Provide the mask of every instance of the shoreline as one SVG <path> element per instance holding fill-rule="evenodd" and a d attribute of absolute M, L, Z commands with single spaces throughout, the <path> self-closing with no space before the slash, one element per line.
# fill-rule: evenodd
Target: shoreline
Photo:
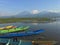
<path fill-rule="evenodd" d="M 0 23 L 1 24 L 13 23 L 47 23 L 56 22 L 54 21 L 45 21 L 33 22 L 29 22 L 23 21 L 25 22 L 10 22 Z"/>
<path fill-rule="evenodd" d="M 57 20 L 53 20 L 48 18 L 0 18 L 0 24 L 9 23 L 15 23 L 19 22 L 26 23 L 42 23 L 53 22 Z"/>

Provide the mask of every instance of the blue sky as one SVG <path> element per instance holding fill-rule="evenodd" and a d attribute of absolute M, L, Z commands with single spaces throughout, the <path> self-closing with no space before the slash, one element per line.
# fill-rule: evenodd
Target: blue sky
<path fill-rule="evenodd" d="M 13 15 L 23 11 L 27 11 L 38 10 L 42 11 L 43 10 L 51 10 L 55 11 L 53 10 L 60 11 L 60 0 L 0 0 L 0 15 Z"/>

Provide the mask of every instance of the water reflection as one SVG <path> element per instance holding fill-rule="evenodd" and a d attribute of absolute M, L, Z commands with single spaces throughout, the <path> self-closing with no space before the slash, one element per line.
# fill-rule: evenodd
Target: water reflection
<path fill-rule="evenodd" d="M 28 30 L 33 30 L 44 29 L 46 31 L 41 35 L 45 35 L 47 40 L 49 39 L 50 40 L 59 40 L 60 42 L 60 20 L 56 19 L 59 21 L 50 22 L 46 23 L 10 23 L 4 24 L 0 24 L 0 27 L 7 26 L 5 25 L 9 25 L 22 26 L 30 26 L 30 29 Z"/>
<path fill-rule="evenodd" d="M 31 23 L 34 25 L 38 25 L 40 23 Z"/>

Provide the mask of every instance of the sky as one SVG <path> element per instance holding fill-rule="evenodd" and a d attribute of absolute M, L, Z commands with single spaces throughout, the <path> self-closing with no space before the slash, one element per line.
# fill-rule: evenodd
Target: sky
<path fill-rule="evenodd" d="M 0 0 L 0 16 L 10 15 L 14 15 L 19 13 L 23 11 L 32 11 L 34 13 L 38 13 L 40 11 L 46 10 L 47 11 L 48 10 L 53 12 L 56 11 L 54 12 L 59 12 L 60 10 L 60 0 Z"/>

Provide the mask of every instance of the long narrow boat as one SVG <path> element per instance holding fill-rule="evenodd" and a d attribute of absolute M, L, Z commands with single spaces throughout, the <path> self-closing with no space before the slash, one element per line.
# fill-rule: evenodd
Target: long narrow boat
<path fill-rule="evenodd" d="M 16 28 L 16 26 L 9 25 L 11 26 L 0 27 L 0 31 L 1 30 L 7 29 Z"/>
<path fill-rule="evenodd" d="M 0 30 L 0 34 L 11 33 L 11 32 L 15 32 L 20 31 L 18 32 L 22 31 L 26 31 L 29 27 L 30 26 L 20 26 L 22 27 L 12 28 L 12 29 Z"/>
<path fill-rule="evenodd" d="M 31 31 L 23 32 L 15 33 L 11 33 L 3 35 L 0 35 L 0 38 L 9 38 L 18 37 L 27 36 L 39 34 L 44 32 L 44 30 L 40 29 L 42 30 Z"/>

